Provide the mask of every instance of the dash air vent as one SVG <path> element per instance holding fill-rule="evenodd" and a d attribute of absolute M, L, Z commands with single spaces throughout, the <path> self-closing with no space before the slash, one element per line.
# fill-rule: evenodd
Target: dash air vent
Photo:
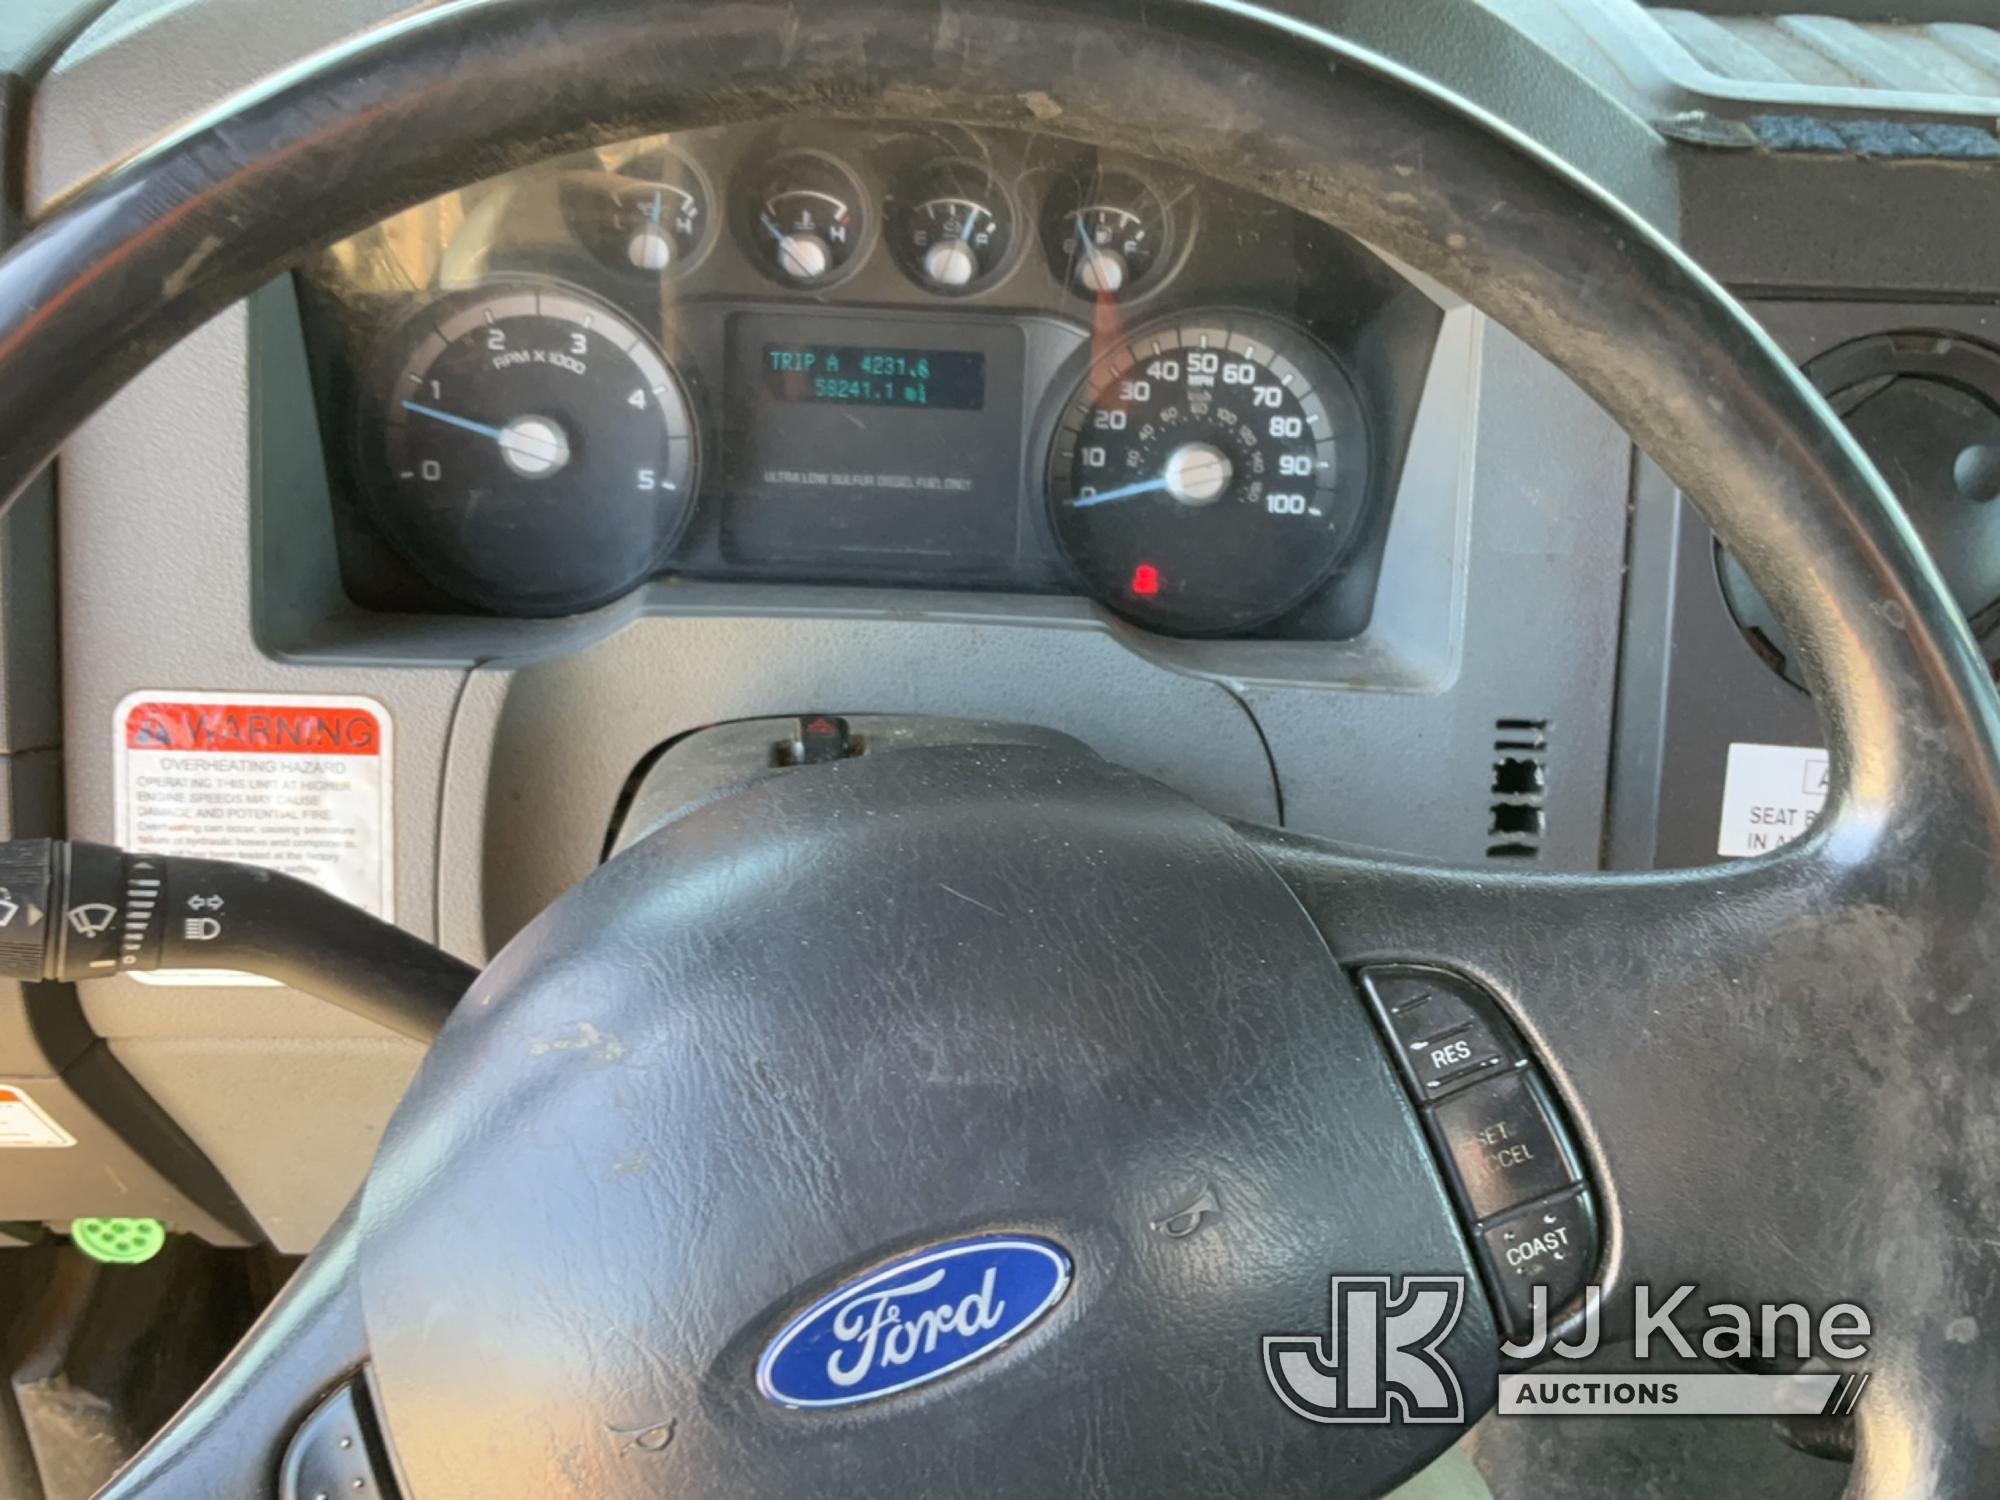
<path fill-rule="evenodd" d="M 1546 806 L 1549 721 L 1545 719 L 1507 718 L 1496 720 L 1489 789 L 1490 795 L 1487 858 L 1535 860 L 1540 857 Z"/>

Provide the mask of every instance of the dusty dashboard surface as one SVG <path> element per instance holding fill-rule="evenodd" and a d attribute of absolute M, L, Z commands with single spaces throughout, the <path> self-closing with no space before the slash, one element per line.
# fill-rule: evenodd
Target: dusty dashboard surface
<path fill-rule="evenodd" d="M 1302 641 L 1352 638 L 1370 619 L 1389 511 L 1440 317 L 1437 307 L 1360 245 L 1267 199 L 1048 136 L 799 121 L 652 137 L 519 171 L 419 207 L 331 249 L 301 280 L 347 592 L 364 609 L 550 616 L 608 604 L 653 579 L 718 579 L 1085 596 L 1150 632 Z"/>

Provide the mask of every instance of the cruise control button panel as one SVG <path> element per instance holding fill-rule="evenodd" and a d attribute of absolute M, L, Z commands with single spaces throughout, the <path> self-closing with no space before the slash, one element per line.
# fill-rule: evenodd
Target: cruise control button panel
<path fill-rule="evenodd" d="M 278 1500 L 362 1500 L 397 1500 L 396 1491 L 384 1477 L 386 1466 L 378 1460 L 377 1445 L 358 1376 L 334 1390 L 301 1424 L 288 1446 L 279 1471 Z"/>
<path fill-rule="evenodd" d="M 1469 977 L 1432 964 L 1385 964 L 1363 968 L 1357 975 L 1412 1098 L 1416 1102 L 1479 1255 L 1507 1332 L 1517 1336 L 1532 1325 L 1535 1287 L 1546 1287 L 1546 1306 L 1552 1315 L 1579 1296 L 1595 1269 L 1600 1246 L 1595 1207 L 1580 1161 L 1540 1072 L 1492 996 Z"/>

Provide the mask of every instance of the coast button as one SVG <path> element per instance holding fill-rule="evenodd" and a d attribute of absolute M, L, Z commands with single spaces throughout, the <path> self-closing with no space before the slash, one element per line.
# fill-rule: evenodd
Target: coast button
<path fill-rule="evenodd" d="M 1516 1337 L 1532 1327 L 1533 1291 L 1538 1284 L 1547 1288 L 1546 1309 L 1551 1318 L 1583 1289 L 1596 1263 L 1598 1248 L 1593 1204 L 1587 1190 L 1565 1198 L 1549 1201 L 1483 1226 L 1480 1233 L 1482 1255 L 1509 1334 Z"/>

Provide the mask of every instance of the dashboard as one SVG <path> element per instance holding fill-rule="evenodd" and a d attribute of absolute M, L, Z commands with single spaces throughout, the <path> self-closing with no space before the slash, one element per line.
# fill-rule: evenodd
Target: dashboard
<path fill-rule="evenodd" d="M 424 204 L 330 248 L 298 277 L 344 588 L 362 609 L 402 614 L 566 615 L 611 603 L 652 581 L 715 579 L 1080 596 L 1158 635 L 1306 641 L 1351 639 L 1370 622 L 1389 514 L 1442 314 L 1392 266 L 1334 229 L 1241 189 L 1051 136 L 971 129 L 794 120 L 649 137 L 519 170 Z"/>
<path fill-rule="evenodd" d="M 1568 380 L 1474 310 L 1361 243 L 1271 204 L 1283 184 L 1184 176 L 1139 134 L 1090 146 L 1059 137 L 1070 124 L 911 126 L 891 120 L 721 123 L 508 173 L 469 157 L 463 188 L 354 235 L 228 309 L 149 369 L 64 447 L 60 520 L 21 508 L 11 525 L 42 526 L 47 567 L 14 572 L 59 583 L 62 609 L 46 630 L 5 632 L 13 767 L 61 765 L 48 822 L 12 826 L 116 843 L 121 835 L 120 704 L 196 694 L 262 704 L 364 700 L 393 732 L 377 826 L 381 913 L 479 963 L 599 864 L 628 793 L 658 750 L 701 726 L 789 713 L 924 714 L 1046 725 L 1222 814 L 1441 862 L 1588 869 L 1601 861 L 1618 742 L 1611 733 L 1633 479 L 1630 442 Z M 1142 331 L 1226 317 L 1276 324 L 1335 369 L 1361 414 L 1366 452 L 1354 531 L 1308 596 L 1261 624 L 1177 625 L 1080 573 L 1055 531 L 1049 469 L 1064 418 L 1100 357 Z M 408 1048 L 291 991 L 115 979 L 78 991 L 102 1050 L 179 1121 L 278 1245 L 308 1249 L 347 1197 L 415 1060 Z M 427 400 L 407 376 L 438 325 L 492 294 L 576 300 L 636 334 L 685 404 L 692 483 L 684 515 L 654 502 L 644 536 L 580 548 L 615 573 L 593 593 L 541 571 L 621 497 L 596 479 L 601 408 Z M 36 91 L 21 162 L 30 214 L 186 116 L 403 2 L 284 7 L 121 0 Z M 791 276 L 752 208 L 773 196 L 770 171 L 799 151 L 830 159 L 858 187 L 843 265 L 824 280 Z M 983 354 L 981 408 L 966 411 L 941 364 L 921 406 L 769 398 L 767 380 L 883 378 L 869 371 L 731 366 L 778 353 Z M 992 275 L 894 233 L 929 162 L 980 167 L 945 193 L 996 212 L 957 237 Z M 960 433 L 993 429 L 1016 424 L 1006 479 L 968 492 L 761 484 L 760 468 L 832 475 L 988 474 Z M 491 437 L 404 410 L 405 399 L 498 431 L 520 416 L 562 419 L 570 456 L 532 485 Z M 1093 220 L 1085 260 L 1129 273 L 1092 287 L 1058 250 L 1079 184 L 1140 219 L 1138 247 L 1116 211 Z M 447 502 L 420 526 L 388 439 L 422 421 Z M 1217 511 L 1148 493 L 1076 513 L 1190 523 Z M 848 443 L 857 448 L 752 463 L 748 443 Z M 13 690 L 56 662 L 61 693 L 40 713 Z M 1607 108 L 1575 144 L 1613 141 L 1624 114 Z M 502 485 L 457 487 L 459 462 L 494 465 Z M 1173 242 L 1149 260 L 1153 203 Z M 497 501 L 526 494 L 542 504 L 509 518 Z M 1183 461 L 1178 483 L 1194 498 L 1204 471 Z M 1722 645 L 1768 677 L 1733 629 Z M 530 469 L 549 441 L 509 443 Z M 700 208 L 683 228 L 671 186 Z M 664 407 L 645 413 L 671 454 Z"/>

